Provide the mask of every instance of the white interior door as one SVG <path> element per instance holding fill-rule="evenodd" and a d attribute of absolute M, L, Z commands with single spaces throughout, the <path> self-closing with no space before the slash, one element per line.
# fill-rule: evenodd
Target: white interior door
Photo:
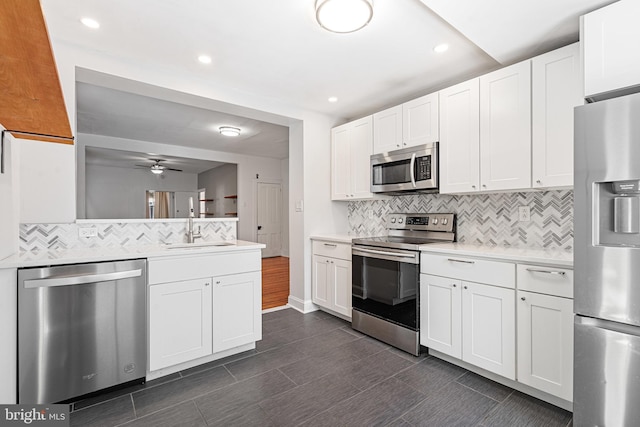
<path fill-rule="evenodd" d="M 174 217 L 177 218 L 189 218 L 189 197 L 193 198 L 193 202 L 194 212 L 195 217 L 199 217 L 199 197 L 197 191 L 176 191 L 174 194 L 174 210 L 175 208 Z"/>
<path fill-rule="evenodd" d="M 259 182 L 257 189 L 257 241 L 266 245 L 266 247 L 262 252 L 262 257 L 272 257 L 281 255 L 281 225 L 282 217 L 281 213 L 282 207 L 281 184 L 277 183 L 269 183 Z"/>

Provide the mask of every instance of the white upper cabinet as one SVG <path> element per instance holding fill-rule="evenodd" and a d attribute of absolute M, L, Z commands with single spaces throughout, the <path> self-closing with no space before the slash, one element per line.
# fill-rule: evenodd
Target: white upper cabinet
<path fill-rule="evenodd" d="M 373 194 L 369 191 L 371 183 L 370 159 L 373 149 L 373 133 L 372 116 L 368 116 L 361 119 L 333 128 L 331 134 L 332 138 L 331 167 L 332 176 L 331 187 L 332 200 L 348 200 L 372 198 Z"/>
<path fill-rule="evenodd" d="M 640 27 L 637 22 L 640 15 L 640 3 L 636 0 L 621 0 L 584 16 L 581 37 L 584 48 L 584 83 L 586 97 L 596 100 L 605 99 L 616 94 L 623 94 L 625 89 L 635 86 L 640 85 L 640 56 L 633 48 L 633 42 L 640 39 Z"/>
<path fill-rule="evenodd" d="M 373 141 L 373 153 L 382 153 L 402 148 L 403 131 L 402 108 L 402 104 L 373 114 L 373 128 L 374 132 Z"/>
<path fill-rule="evenodd" d="M 439 145 L 440 165 L 440 193 L 458 193 L 479 191 L 480 185 L 479 180 L 480 150 L 479 139 L 479 78 L 472 80 L 441 90 L 439 94 L 440 124 L 440 141 Z"/>
<path fill-rule="evenodd" d="M 527 60 L 480 77 L 480 172 L 481 190 L 489 191 L 531 188 L 531 62 Z"/>
<path fill-rule="evenodd" d="M 574 107 L 583 104 L 580 72 L 579 44 L 576 43 L 532 59 L 532 184 L 534 188 L 573 186 L 573 121 Z"/>
<path fill-rule="evenodd" d="M 428 143 L 439 141 L 439 116 L 438 93 L 433 93 L 402 104 L 403 132 L 403 147 L 415 146 Z"/>
<path fill-rule="evenodd" d="M 373 115 L 374 139 L 374 146 L 373 153 L 377 154 L 399 149 L 439 141 L 439 118 L 438 93 L 433 93 L 394 107 L 384 110 Z"/>

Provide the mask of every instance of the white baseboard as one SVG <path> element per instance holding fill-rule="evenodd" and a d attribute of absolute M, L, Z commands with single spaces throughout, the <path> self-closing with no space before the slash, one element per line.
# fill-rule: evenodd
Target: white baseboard
<path fill-rule="evenodd" d="M 304 314 L 316 311 L 318 310 L 318 307 L 313 304 L 312 301 L 308 300 L 304 301 L 296 297 L 290 296 L 288 298 L 288 305 L 291 307 Z"/>

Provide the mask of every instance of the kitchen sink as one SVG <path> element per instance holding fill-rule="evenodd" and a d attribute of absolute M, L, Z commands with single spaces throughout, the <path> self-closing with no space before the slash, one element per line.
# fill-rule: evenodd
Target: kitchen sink
<path fill-rule="evenodd" d="M 214 242 L 207 242 L 185 243 L 172 243 L 166 244 L 167 249 L 196 249 L 209 247 L 226 246 L 234 246 L 235 244 L 234 242 L 220 241 Z"/>

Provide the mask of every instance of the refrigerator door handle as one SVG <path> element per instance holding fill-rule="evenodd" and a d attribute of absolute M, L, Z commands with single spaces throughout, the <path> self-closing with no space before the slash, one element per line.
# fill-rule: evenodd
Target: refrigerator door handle
<path fill-rule="evenodd" d="M 583 317 L 576 314 L 574 323 L 577 325 L 581 325 L 598 328 L 600 329 L 609 330 L 625 334 L 632 335 L 640 337 L 640 326 L 631 325 L 612 321 L 588 317 Z"/>

